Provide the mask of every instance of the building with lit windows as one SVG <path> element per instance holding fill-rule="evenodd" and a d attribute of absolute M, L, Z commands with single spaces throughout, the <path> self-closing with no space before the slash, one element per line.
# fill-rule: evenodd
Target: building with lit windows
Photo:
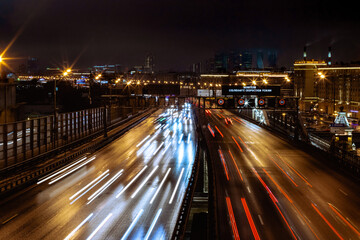
<path fill-rule="evenodd" d="M 351 64 L 345 65 L 333 65 L 331 59 L 331 49 L 330 47 L 326 61 L 306 60 L 306 52 L 304 52 L 304 60 L 294 62 L 294 85 L 295 95 L 299 97 L 299 103 L 300 111 L 316 111 L 320 113 L 325 113 L 330 115 L 335 114 L 339 111 L 340 106 L 343 106 L 349 117 L 358 118 L 360 109 L 360 65 L 355 65 Z"/>

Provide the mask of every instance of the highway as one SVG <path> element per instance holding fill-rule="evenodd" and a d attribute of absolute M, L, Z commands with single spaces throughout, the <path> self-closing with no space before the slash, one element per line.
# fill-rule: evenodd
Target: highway
<path fill-rule="evenodd" d="M 195 127 L 190 109 L 186 106 L 182 111 L 178 111 L 174 108 L 159 110 L 150 117 L 126 133 L 111 144 L 92 155 L 81 157 L 74 162 L 42 178 L 35 184 L 13 196 L 0 201 L 0 239 L 139 239 L 167 239 L 171 237 L 194 160 L 196 151 Z"/>
<path fill-rule="evenodd" d="M 336 171 L 312 155 L 296 148 L 285 140 L 274 135 L 268 131 L 225 110 L 207 110 L 204 114 L 204 125 L 209 145 L 209 150 L 214 166 L 217 207 L 216 211 L 218 222 L 219 235 L 221 239 L 360 239 L 360 188 L 357 182 L 346 176 L 340 170 Z M 232 124 L 225 124 L 225 118 L 231 118 Z"/>

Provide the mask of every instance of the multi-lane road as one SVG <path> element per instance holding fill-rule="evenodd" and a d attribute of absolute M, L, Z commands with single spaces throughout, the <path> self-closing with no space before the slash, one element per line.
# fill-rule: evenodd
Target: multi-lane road
<path fill-rule="evenodd" d="M 360 239 L 360 188 L 358 184 L 340 171 L 336 171 L 312 155 L 296 148 L 284 140 L 275 136 L 266 130 L 227 111 L 214 110 L 205 112 L 205 124 L 209 123 L 212 130 L 207 130 L 207 137 L 210 143 L 209 147 L 215 170 L 218 226 L 220 239 Z M 227 117 L 231 118 L 233 124 L 226 125 L 225 121 Z M 213 137 L 211 131 L 215 132 Z"/>
<path fill-rule="evenodd" d="M 80 158 L 73 163 L 45 177 L 39 179 L 38 183 L 9 198 L 0 200 L 0 239 L 133 239 L 137 238 L 146 239 L 169 239 L 175 226 L 181 203 L 193 164 L 196 150 L 194 123 L 189 109 L 180 111 L 165 109 L 157 112 L 108 146 L 92 155 Z"/>

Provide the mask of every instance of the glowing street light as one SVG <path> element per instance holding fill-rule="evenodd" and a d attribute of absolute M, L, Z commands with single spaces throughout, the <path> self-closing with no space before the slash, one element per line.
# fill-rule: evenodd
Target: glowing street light
<path fill-rule="evenodd" d="M 254 79 L 252 82 L 253 85 L 256 85 L 256 81 Z"/>
<path fill-rule="evenodd" d="M 268 81 L 265 79 L 263 79 L 263 83 L 266 84 L 268 84 Z"/>
<path fill-rule="evenodd" d="M 0 64 L 3 60 L 3 59 L 1 55 L 0 58 Z"/>

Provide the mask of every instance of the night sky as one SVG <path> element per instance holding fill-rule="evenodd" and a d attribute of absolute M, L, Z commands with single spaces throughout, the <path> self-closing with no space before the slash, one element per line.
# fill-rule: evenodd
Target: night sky
<path fill-rule="evenodd" d="M 343 61 L 360 60 L 360 15 L 357 8 L 347 1 L 340 1 L 336 4 L 324 0 L 302 1 L 284 1 L 199 0 L 167 1 L 159 0 L 0 0 L 0 49 L 4 49 L 16 33 L 23 30 L 7 54 L 10 57 L 38 57 L 40 61 L 49 65 L 56 65 L 67 59 L 71 63 L 79 56 L 76 67 L 83 67 L 98 64 L 118 63 L 129 66 L 143 64 L 145 55 L 149 52 L 153 53 L 157 70 L 185 70 L 191 64 L 213 56 L 215 52 L 235 48 L 276 48 L 279 53 L 278 65 L 290 67 L 295 59 L 301 59 L 303 47 L 308 44 L 308 58 L 325 58 L 328 46 L 333 45 L 333 61 Z"/>

